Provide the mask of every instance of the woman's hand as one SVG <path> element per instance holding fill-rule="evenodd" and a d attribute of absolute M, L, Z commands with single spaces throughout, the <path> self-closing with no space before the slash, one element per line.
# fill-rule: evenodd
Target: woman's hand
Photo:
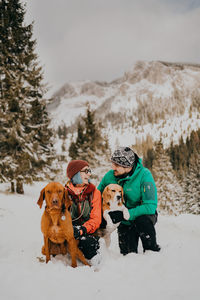
<path fill-rule="evenodd" d="M 75 239 L 79 239 L 79 238 L 87 233 L 87 231 L 85 227 L 83 226 L 78 225 L 74 225 L 73 227 L 74 233 L 74 237 Z"/>

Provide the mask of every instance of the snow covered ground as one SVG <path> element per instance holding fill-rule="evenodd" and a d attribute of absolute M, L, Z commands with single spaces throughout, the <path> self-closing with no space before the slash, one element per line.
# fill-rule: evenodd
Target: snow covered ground
<path fill-rule="evenodd" d="M 188 215 L 183 215 L 176 217 L 159 215 L 159 221 L 156 226 L 157 230 L 158 241 L 162 248 L 161 252 L 157 253 L 147 251 L 144 255 L 140 245 L 138 254 L 130 254 L 124 257 L 119 252 L 117 241 L 117 234 L 113 232 L 111 245 L 108 250 L 102 247 L 101 252 L 103 258 L 101 264 L 97 267 L 87 267 L 79 263 L 79 267 L 75 269 L 70 267 L 70 257 L 58 256 L 47 264 L 42 261 L 41 247 L 43 242 L 42 234 L 40 230 L 40 218 L 44 209 L 40 210 L 36 203 L 41 189 L 46 185 L 40 182 L 30 186 L 25 186 L 25 196 L 15 195 L 6 192 L 6 184 L 0 184 L 0 300 L 27 300 L 84 299 L 91 300 L 106 299 L 134 299 L 141 300 L 145 299 L 196 300 L 200 299 L 200 216 Z"/>

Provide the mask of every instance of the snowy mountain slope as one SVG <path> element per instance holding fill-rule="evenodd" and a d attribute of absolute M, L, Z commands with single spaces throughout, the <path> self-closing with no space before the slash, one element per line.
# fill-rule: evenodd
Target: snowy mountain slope
<path fill-rule="evenodd" d="M 96 109 L 96 116 L 105 127 L 104 131 L 107 135 L 112 150 L 117 145 L 122 145 L 126 144 L 133 145 L 137 139 L 145 138 L 147 134 L 151 135 L 154 141 L 162 139 L 164 145 L 168 146 L 172 140 L 176 143 L 181 135 L 185 138 L 194 130 L 200 128 L 200 118 L 198 110 L 194 109 L 193 102 L 195 92 L 200 102 L 200 65 L 167 63 L 163 62 L 137 62 L 130 70 L 125 73 L 123 77 L 108 83 L 87 81 L 70 83 L 66 83 L 52 98 L 51 103 L 48 108 L 52 119 L 51 126 L 56 128 L 64 123 L 69 126 L 75 123 L 78 117 L 85 114 L 86 108 L 86 104 L 89 103 L 92 109 Z M 72 131 L 77 129 L 73 126 Z M 67 137 L 70 139 L 71 135 Z"/>
<path fill-rule="evenodd" d="M 64 86 L 53 96 L 53 100 L 48 108 L 51 114 L 52 118 L 52 127 L 56 128 L 63 122 L 68 126 L 74 123 L 76 118 L 81 114 L 82 116 L 85 112 L 87 103 L 90 103 L 91 108 L 95 109 L 99 106 L 105 101 L 116 93 L 115 89 L 111 87 L 104 86 L 103 87 L 101 83 L 97 83 L 88 81 L 84 81 L 82 82 L 78 82 L 69 84 L 68 83 Z"/>
<path fill-rule="evenodd" d="M 101 248 L 102 262 L 98 267 L 85 267 L 79 261 L 79 267 L 74 269 L 69 266 L 71 258 L 59 256 L 55 257 L 48 264 L 44 264 L 41 249 L 43 241 L 42 234 L 40 230 L 40 220 L 42 212 L 36 204 L 41 190 L 46 183 L 39 182 L 31 186 L 25 186 L 25 196 L 7 193 L 5 184 L 0 184 L 0 279 L 1 299 L 6 300 L 36 300 L 50 300 L 68 298 L 78 299 L 83 298 L 89 300 L 111 299 L 120 300 L 126 297 L 131 299 L 178 300 L 199 299 L 200 289 L 199 283 L 200 269 L 199 251 L 200 247 L 200 217 L 193 215 L 181 215 L 177 217 L 159 215 L 159 220 L 156 226 L 158 241 L 162 246 L 161 252 L 157 253 L 147 251 L 144 255 L 140 245 L 138 254 L 130 254 L 123 257 L 119 252 L 116 231 L 112 236 L 110 249 Z"/>

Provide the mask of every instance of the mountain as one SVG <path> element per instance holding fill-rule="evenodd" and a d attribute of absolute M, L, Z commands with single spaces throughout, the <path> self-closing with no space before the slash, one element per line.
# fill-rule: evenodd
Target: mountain
<path fill-rule="evenodd" d="M 81 115 L 85 114 L 87 102 L 95 112 L 96 117 L 101 123 L 103 127 L 103 132 L 107 134 L 111 150 L 120 145 L 133 145 L 139 140 L 145 139 L 149 134 L 155 142 L 161 139 L 165 147 L 169 146 L 171 141 L 178 142 L 181 135 L 185 138 L 194 130 L 200 128 L 200 65 L 196 64 L 182 63 L 173 63 L 158 61 L 147 62 L 139 61 L 120 78 L 116 79 L 111 82 L 88 81 L 73 82 L 67 83 L 53 95 L 48 107 L 51 118 L 51 126 L 55 129 L 64 124 L 68 127 L 68 133 L 66 147 L 76 131 L 76 124 Z"/>

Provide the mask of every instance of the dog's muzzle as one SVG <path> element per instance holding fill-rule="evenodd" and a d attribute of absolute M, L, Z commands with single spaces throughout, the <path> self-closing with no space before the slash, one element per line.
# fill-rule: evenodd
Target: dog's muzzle
<path fill-rule="evenodd" d="M 54 206 L 58 206 L 59 201 L 58 200 L 57 198 L 53 198 L 52 201 L 52 205 Z"/>

